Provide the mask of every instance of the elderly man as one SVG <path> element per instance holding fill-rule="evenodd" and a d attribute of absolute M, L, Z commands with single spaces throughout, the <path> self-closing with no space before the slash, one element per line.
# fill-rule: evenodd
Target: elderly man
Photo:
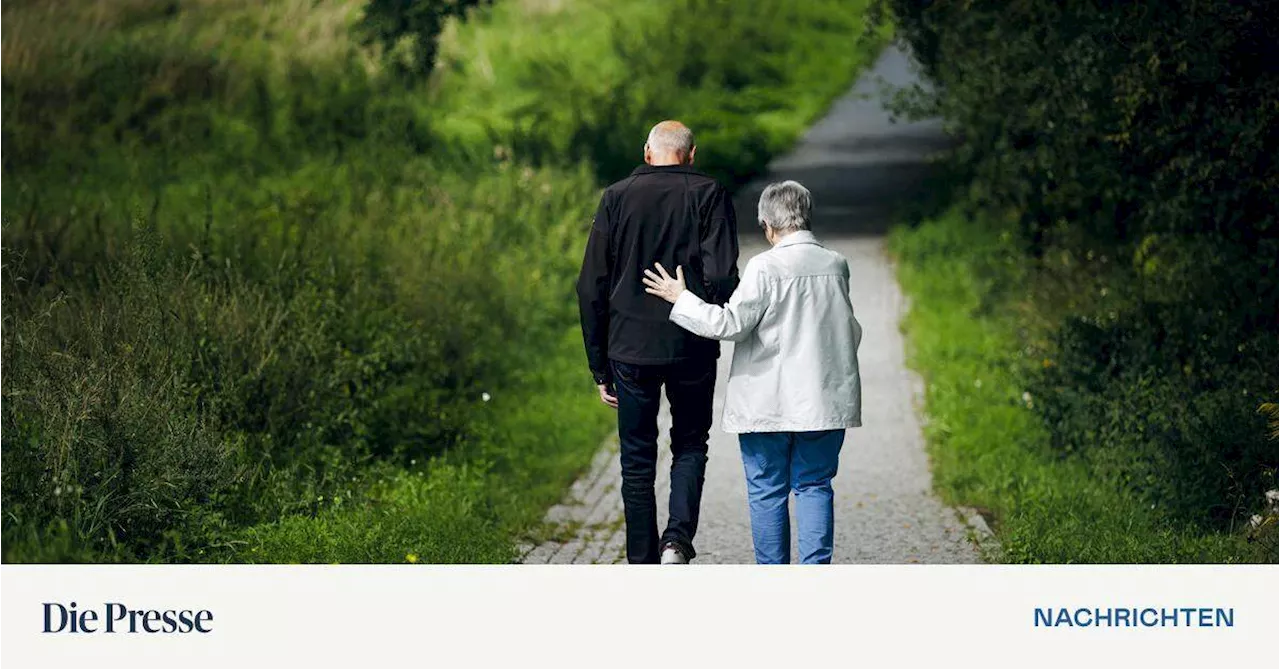
<path fill-rule="evenodd" d="M 642 271 L 657 261 L 688 267 L 688 290 L 706 304 L 724 304 L 738 283 L 736 217 L 729 193 L 712 178 L 692 168 L 696 150 L 692 131 L 677 121 L 665 121 L 652 128 L 644 148 L 645 164 L 604 191 L 593 223 L 577 288 L 587 357 L 603 402 L 617 410 L 628 562 L 682 564 L 692 559 L 705 473 L 719 343 L 681 329 L 669 321 L 670 306 L 645 294 L 640 281 Z M 661 537 L 658 533 L 655 494 L 659 403 L 664 386 L 672 408 L 669 522 Z"/>
<path fill-rule="evenodd" d="M 862 334 L 850 303 L 848 263 L 841 255 L 824 247 L 809 229 L 812 196 L 799 182 L 787 181 L 768 185 L 759 200 L 759 220 L 772 249 L 751 259 L 743 273 L 741 285 L 724 307 L 708 303 L 685 287 L 683 268 L 677 266 L 675 279 L 659 264 L 656 273 L 646 269 L 646 291 L 675 304 L 669 317 L 678 325 L 704 337 L 735 342 L 722 426 L 726 432 L 738 434 L 747 482 L 751 524 L 757 562 L 763 564 L 790 563 L 789 496 L 794 492 L 801 563 L 828 563 L 832 560 L 834 527 L 832 486 L 846 429 L 861 426 L 860 379 L 856 354 Z"/>

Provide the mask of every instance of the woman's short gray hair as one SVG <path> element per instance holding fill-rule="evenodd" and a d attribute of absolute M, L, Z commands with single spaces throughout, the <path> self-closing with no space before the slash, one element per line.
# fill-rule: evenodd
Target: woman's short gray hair
<path fill-rule="evenodd" d="M 792 180 L 769 184 L 761 194 L 758 205 L 759 225 L 781 232 L 786 232 L 809 229 L 812 204 L 811 194 L 804 186 Z"/>

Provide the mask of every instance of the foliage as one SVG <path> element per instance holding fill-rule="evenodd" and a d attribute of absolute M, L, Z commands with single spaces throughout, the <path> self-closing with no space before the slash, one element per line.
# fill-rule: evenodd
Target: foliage
<path fill-rule="evenodd" d="M 926 69 L 938 85 L 936 95 L 917 90 L 917 103 L 940 114 L 963 142 L 958 158 L 975 180 L 971 196 L 979 204 L 1014 208 L 1036 251 L 1059 226 L 1082 230 L 1095 239 L 1135 243 L 1154 235 L 1207 235 L 1227 252 L 1270 258 L 1268 269 L 1275 270 L 1277 166 L 1271 150 L 1277 139 L 1277 72 L 1265 57 L 1277 41 L 1276 5 L 1267 2 L 1141 3 L 934 3 L 922 10 L 902 9 L 917 3 L 899 0 L 897 14 L 905 32 L 926 56 Z M 1214 256 L 1215 268 L 1227 268 L 1235 258 Z"/>
<path fill-rule="evenodd" d="M 1280 438 L 1280 405 L 1274 402 L 1267 402 L 1260 405 L 1258 411 L 1268 419 L 1272 439 Z"/>
<path fill-rule="evenodd" d="M 449 17 L 464 16 L 467 10 L 480 4 L 484 0 L 370 0 L 356 26 L 364 44 L 379 44 L 392 67 L 403 76 L 425 78 L 435 66 L 438 37 Z M 405 40 L 412 41 L 407 47 L 407 58 L 397 58 L 400 54 L 398 48 Z"/>
<path fill-rule="evenodd" d="M 1079 401 L 1104 409 L 1063 414 L 1063 401 L 1042 384 L 1045 370 L 1084 370 L 1079 356 L 1087 357 L 1088 370 L 1108 359 L 1076 352 L 1077 359 L 1063 359 L 1052 339 L 1059 323 L 1045 316 L 1047 296 L 1060 289 L 1079 290 L 1085 281 L 1062 281 L 1062 267 L 1048 270 L 1027 254 L 1014 221 L 973 220 L 953 210 L 913 228 L 901 227 L 893 232 L 889 245 L 900 261 L 899 276 L 913 303 L 905 324 L 909 336 L 911 363 L 925 376 L 926 428 L 936 485 L 948 502 L 973 506 L 989 516 L 1000 543 L 1000 560 L 1038 563 L 1275 562 L 1277 545 L 1237 515 L 1234 527 L 1212 523 L 1203 500 L 1255 509 L 1267 503 L 1261 491 L 1237 489 L 1188 490 L 1195 481 L 1219 486 L 1221 466 L 1243 456 L 1243 449 L 1273 446 L 1247 415 L 1249 400 L 1186 393 L 1172 380 L 1164 384 L 1092 372 L 1073 390 Z M 1208 416 L 1240 420 L 1240 426 L 1221 425 L 1222 435 L 1201 433 L 1173 436 L 1163 431 L 1197 427 Z M 1065 448 L 1064 435 L 1096 437 Z M 1092 424 L 1064 427 L 1054 415 Z M 1267 378 L 1262 378 L 1252 397 L 1268 393 Z M 1274 470 L 1258 473 L 1275 489 Z M 1205 446 L 1180 440 L 1193 436 L 1207 438 Z M 1103 272 L 1096 265 L 1085 270 L 1092 275 Z M 1231 437 L 1243 441 L 1226 448 Z"/>
<path fill-rule="evenodd" d="M 697 166 L 731 185 L 741 185 L 761 171 L 770 157 L 787 148 L 850 82 L 848 74 L 869 63 L 889 37 L 889 26 L 872 14 L 866 0 L 819 0 L 802 4 L 777 0 L 757 0 L 748 7 L 729 0 L 674 0 L 662 11 L 633 16 L 601 12 L 593 35 L 565 34 L 563 45 L 534 52 L 520 70 L 508 74 L 516 91 L 506 102 L 512 105 L 507 118 L 479 119 L 486 133 L 521 159 L 540 164 L 568 159 L 590 162 L 602 182 L 623 178 L 636 165 L 647 129 L 664 118 L 678 118 L 694 129 L 698 143 Z M 583 61 L 575 51 L 587 39 L 608 53 L 600 62 Z M 678 15 L 688 30 L 673 30 L 665 17 Z"/>
<path fill-rule="evenodd" d="M 1057 458 L 1116 488 L 1117 504 L 1130 504 L 1173 533 L 1234 535 L 1263 504 L 1263 491 L 1275 489 L 1276 443 L 1257 407 L 1276 400 L 1277 304 L 1277 73 L 1268 56 L 1276 43 L 1276 6 L 1271 3 L 921 3 L 894 0 L 894 14 L 935 86 L 904 93 L 900 109 L 909 114 L 938 114 L 960 142 L 949 162 L 957 209 L 932 224 L 966 238 L 980 234 L 967 219 L 979 221 L 994 235 L 1007 235 L 1020 273 L 1009 288 L 975 287 L 975 296 L 991 309 L 970 316 L 1000 318 L 985 325 L 1007 334 L 1005 350 L 987 360 L 995 366 L 1020 357 L 1020 391 L 1034 398 L 1035 427 L 1019 425 L 1018 440 L 1043 445 Z M 1113 555 L 1090 547 L 1097 535 L 1062 545 L 1070 559 L 1125 559 L 1122 546 Z M 915 252 L 904 272 L 933 273 L 934 257 Z M 953 361 L 921 354 L 926 373 L 949 374 Z M 910 250 L 929 234 L 903 232 L 900 244 Z M 1197 559 L 1195 554 L 1170 545 L 1166 559 Z M 986 250 L 964 250 L 973 262 L 986 263 Z M 996 504 L 1013 515 L 1027 499 Z M 952 466 L 966 470 L 980 465 L 956 460 Z M 1028 559 L 1045 559 L 1033 546 Z M 922 291 L 934 280 L 918 278 Z"/>

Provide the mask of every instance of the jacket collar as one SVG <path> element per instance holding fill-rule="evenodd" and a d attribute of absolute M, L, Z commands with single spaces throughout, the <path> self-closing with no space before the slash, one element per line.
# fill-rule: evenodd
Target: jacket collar
<path fill-rule="evenodd" d="M 792 233 L 783 238 L 772 248 L 776 249 L 799 244 L 811 244 L 823 246 L 811 231 L 807 230 L 801 230 Z"/>
<path fill-rule="evenodd" d="M 635 176 L 645 174 L 670 173 L 681 173 L 695 175 L 705 176 L 705 174 L 689 166 L 682 165 L 655 166 L 644 164 L 639 166 L 632 171 L 631 176 Z"/>

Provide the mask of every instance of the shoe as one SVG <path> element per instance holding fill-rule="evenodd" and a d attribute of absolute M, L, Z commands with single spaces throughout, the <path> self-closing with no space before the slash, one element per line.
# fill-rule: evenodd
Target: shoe
<path fill-rule="evenodd" d="M 680 549 L 677 545 L 673 543 L 666 544 L 661 553 L 660 560 L 660 564 L 666 565 L 669 564 L 688 564 L 689 560 Z"/>

